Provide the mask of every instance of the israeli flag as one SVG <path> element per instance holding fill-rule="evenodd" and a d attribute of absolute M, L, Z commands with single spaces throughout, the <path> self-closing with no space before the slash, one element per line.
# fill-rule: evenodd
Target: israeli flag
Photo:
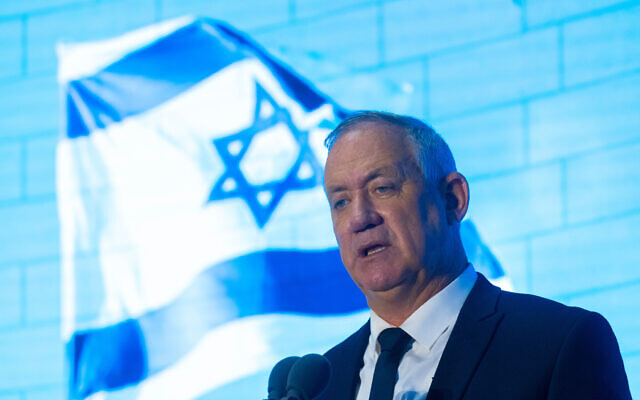
<path fill-rule="evenodd" d="M 329 210 L 322 188 L 323 167 L 327 154 L 322 141 L 346 112 L 237 30 L 218 21 L 188 17 L 161 23 L 107 41 L 59 45 L 59 81 L 64 99 L 64 123 L 57 151 L 57 187 L 61 232 L 63 276 L 63 333 L 68 355 L 69 397 L 75 399 L 257 399 L 265 396 L 267 375 L 272 365 L 283 356 L 325 351 L 359 327 L 368 318 L 365 299 L 343 269 L 334 238 Z M 496 261 L 494 275 L 503 275 Z"/>

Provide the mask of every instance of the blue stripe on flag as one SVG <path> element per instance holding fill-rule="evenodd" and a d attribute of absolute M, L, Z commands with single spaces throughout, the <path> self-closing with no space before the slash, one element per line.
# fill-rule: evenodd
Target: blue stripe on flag
<path fill-rule="evenodd" d="M 75 367 L 72 370 L 70 378 L 69 397 L 75 399 L 82 399 L 91 394 L 101 390 L 128 386 L 137 383 L 142 380 L 148 375 L 148 371 L 142 331 L 136 319 L 130 319 L 106 328 L 93 330 L 75 334 L 67 344 L 67 352 Z"/>
<path fill-rule="evenodd" d="M 93 76 L 69 82 L 67 89 L 67 135 L 71 138 L 88 135 L 91 131 L 105 127 L 111 123 L 120 121 L 129 116 L 143 112 L 164 102 L 227 66 L 249 55 L 248 53 L 239 51 L 232 42 L 221 40 L 210 30 L 203 28 L 209 22 L 200 20 L 178 30 L 172 34 L 162 38 L 144 48 L 129 54 Z"/>
<path fill-rule="evenodd" d="M 233 63 L 246 58 L 255 57 L 261 60 L 279 80 L 286 92 L 309 112 L 330 101 L 318 92 L 307 82 L 268 55 L 262 48 L 239 32 L 221 22 L 209 19 L 200 19 L 137 51 L 131 53 L 92 76 L 71 81 L 66 85 L 66 117 L 67 137 L 74 138 L 89 135 L 91 131 L 104 128 L 110 124 L 150 109 L 181 93 L 206 78 Z M 341 118 L 347 113 L 336 106 L 336 110 Z"/>
<path fill-rule="evenodd" d="M 216 265 L 204 271 L 172 303 L 143 315 L 108 327 L 76 333 L 69 344 L 75 363 L 76 376 L 72 377 L 76 397 L 82 398 L 98 391 L 114 389 L 133 384 L 171 365 L 188 352 L 211 329 L 235 318 L 271 313 L 298 313 L 312 315 L 342 314 L 366 308 L 365 299 L 343 268 L 337 248 L 320 251 L 300 251 L 274 250 L 249 254 Z M 152 363 L 146 356 L 147 352 L 154 355 Z M 180 326 L 179 330 L 166 328 Z"/>

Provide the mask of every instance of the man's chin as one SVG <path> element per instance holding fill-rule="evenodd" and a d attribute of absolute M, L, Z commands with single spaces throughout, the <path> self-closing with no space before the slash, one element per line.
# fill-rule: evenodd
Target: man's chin
<path fill-rule="evenodd" d="M 380 298 L 384 298 L 394 296 L 398 292 L 402 291 L 402 284 L 401 280 L 397 279 L 381 279 L 368 282 L 361 287 L 366 296 L 370 296 L 369 295 Z"/>

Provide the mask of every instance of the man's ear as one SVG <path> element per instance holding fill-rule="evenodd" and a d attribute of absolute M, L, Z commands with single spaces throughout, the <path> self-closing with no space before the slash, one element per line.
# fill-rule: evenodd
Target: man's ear
<path fill-rule="evenodd" d="M 453 225 L 452 224 L 461 222 L 467 211 L 469 203 L 469 192 L 468 183 L 465 177 L 461 174 L 457 172 L 452 172 L 444 179 L 443 186 L 443 191 L 445 202 L 445 207 L 448 224 Z"/>

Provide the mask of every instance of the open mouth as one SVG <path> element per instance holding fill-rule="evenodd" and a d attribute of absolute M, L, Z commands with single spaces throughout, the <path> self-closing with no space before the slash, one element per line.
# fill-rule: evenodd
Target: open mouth
<path fill-rule="evenodd" d="M 379 253 L 383 251 L 387 248 L 387 246 L 378 244 L 371 246 L 364 249 L 362 253 L 363 256 L 366 257 Z"/>

